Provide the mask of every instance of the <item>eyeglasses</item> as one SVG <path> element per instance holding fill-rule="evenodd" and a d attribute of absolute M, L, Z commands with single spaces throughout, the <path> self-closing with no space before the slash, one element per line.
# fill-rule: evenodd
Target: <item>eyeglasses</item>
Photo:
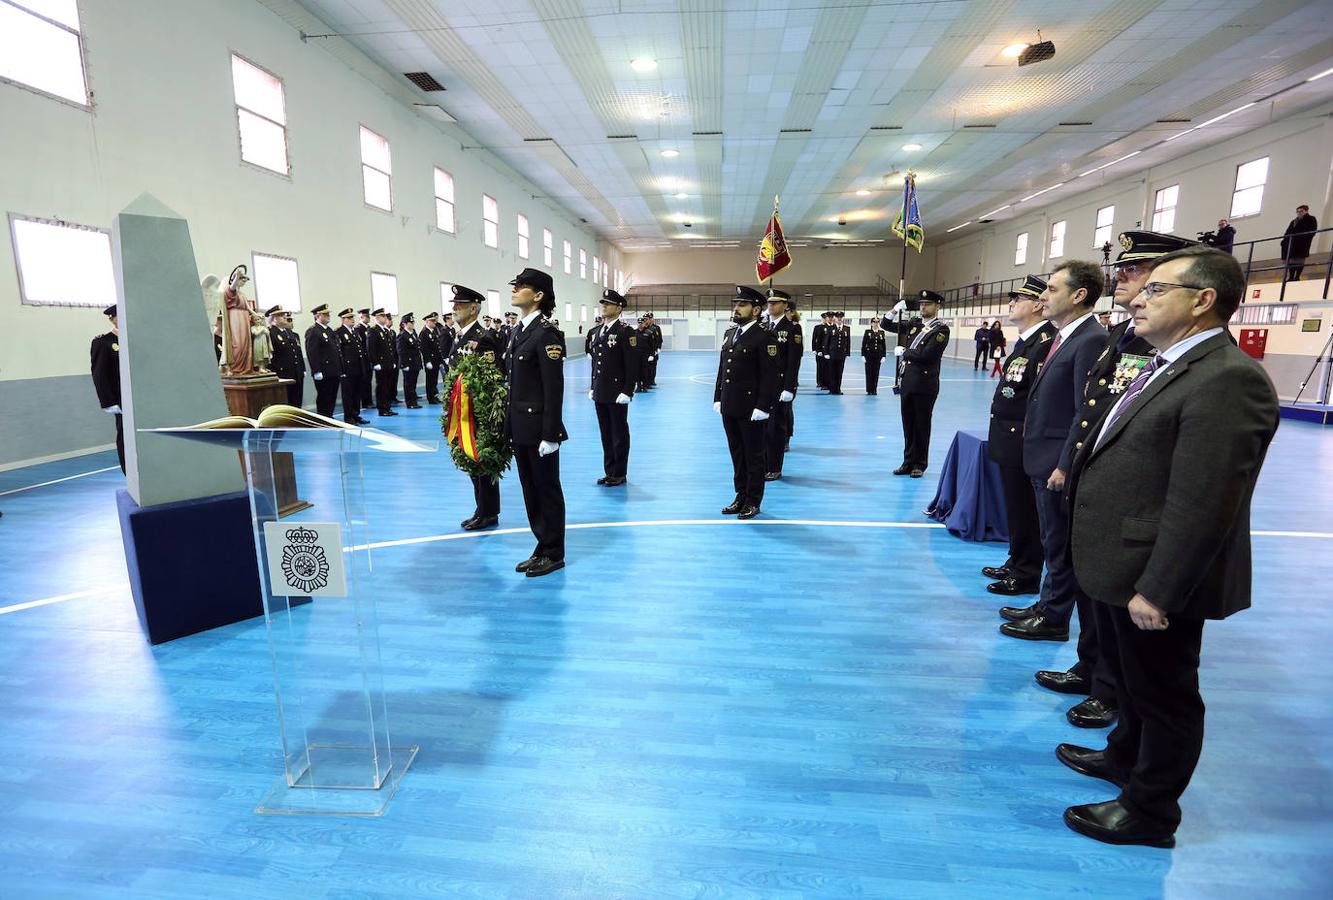
<path fill-rule="evenodd" d="M 1207 288 L 1201 286 L 1164 282 L 1149 282 L 1141 289 L 1140 294 L 1146 294 L 1154 298 L 1159 297 L 1173 289 L 1203 290 Z"/>
<path fill-rule="evenodd" d="M 1144 266 L 1139 263 L 1129 263 L 1116 268 L 1115 273 L 1116 278 L 1126 280 L 1134 277 L 1144 271 Z"/>

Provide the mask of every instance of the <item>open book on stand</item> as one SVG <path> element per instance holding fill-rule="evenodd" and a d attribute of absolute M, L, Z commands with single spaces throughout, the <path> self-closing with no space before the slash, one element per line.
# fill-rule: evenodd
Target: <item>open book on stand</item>
<path fill-rule="evenodd" d="M 284 404 L 276 404 L 265 408 L 256 419 L 234 415 L 230 415 L 189 426 L 182 426 L 179 430 L 223 430 L 265 428 L 316 428 L 358 430 L 356 426 L 350 426 L 338 420 L 296 407 Z"/>

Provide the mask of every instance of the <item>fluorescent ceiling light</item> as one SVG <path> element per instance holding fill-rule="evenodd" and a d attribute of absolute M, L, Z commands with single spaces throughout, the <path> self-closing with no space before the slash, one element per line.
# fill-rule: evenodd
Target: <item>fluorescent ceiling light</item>
<path fill-rule="evenodd" d="M 665 149 L 661 151 L 661 156 L 665 158 L 674 158 L 680 155 L 678 150 L 672 149 Z"/>
<path fill-rule="evenodd" d="M 1008 58 L 1017 58 L 1029 45 L 1026 43 L 1014 43 L 1002 49 L 1001 56 Z"/>
<path fill-rule="evenodd" d="M 1045 188 L 1025 197 L 1021 198 L 1019 202 L 1026 202 L 1048 192 L 1056 189 L 1064 185 L 1066 183 L 1058 183 L 1058 184 Z"/>
<path fill-rule="evenodd" d="M 972 224 L 971 221 L 968 221 L 955 226 L 952 228 L 946 229 L 946 233 L 951 233 L 964 227 L 968 225 Z"/>
<path fill-rule="evenodd" d="M 1010 208 L 1012 204 L 1007 204 L 1000 207 L 982 215 L 981 218 L 987 218 L 1002 211 L 1006 210 Z"/>
<path fill-rule="evenodd" d="M 1189 129 L 1166 138 L 1164 142 L 1168 142 L 1175 139 L 1213 124 L 1252 107 L 1256 105 L 1256 102 L 1250 102 L 1230 111 L 1203 122 Z"/>
<path fill-rule="evenodd" d="M 902 147 L 902 150 L 908 152 L 913 152 L 918 151 L 922 149 L 922 145 L 915 143 L 908 143 Z"/>
<path fill-rule="evenodd" d="M 1333 74 L 1333 68 L 1329 68 L 1317 74 L 1306 79 L 1307 82 L 1312 82 Z"/>
<path fill-rule="evenodd" d="M 657 67 L 657 60 L 649 58 L 638 58 L 631 60 L 630 67 L 637 72 L 644 73 L 654 71 Z"/>
<path fill-rule="evenodd" d="M 871 192 L 865 189 L 860 189 L 855 192 L 857 196 L 864 197 L 869 196 Z"/>
<path fill-rule="evenodd" d="M 1082 173 L 1078 177 L 1083 177 L 1105 169 L 1111 166 L 1140 154 L 1143 151 L 1139 150 L 1130 153 Z"/>
<path fill-rule="evenodd" d="M 683 192 L 681 192 L 674 195 L 676 199 L 687 199 L 689 195 Z"/>

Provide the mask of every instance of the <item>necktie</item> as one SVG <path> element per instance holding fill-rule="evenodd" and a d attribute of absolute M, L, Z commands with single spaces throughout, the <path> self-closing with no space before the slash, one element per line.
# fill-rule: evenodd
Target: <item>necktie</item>
<path fill-rule="evenodd" d="M 1167 364 L 1167 360 L 1161 354 L 1152 358 L 1126 390 L 1121 400 L 1113 410 L 1101 434 L 1105 435 L 1119 418 L 1129 409 L 1135 399 L 1145 388 L 1155 372 Z"/>
<path fill-rule="evenodd" d="M 1054 340 L 1046 358 L 1048 366 L 1050 361 L 1055 356 L 1063 341 L 1063 333 L 1058 331 L 1056 337 Z"/>
<path fill-rule="evenodd" d="M 1125 349 L 1135 338 L 1135 331 L 1132 325 L 1125 330 L 1117 341 L 1116 346 L 1117 353 L 1123 353 Z"/>
<path fill-rule="evenodd" d="M 519 341 L 524 330 L 524 326 L 521 321 L 514 329 L 511 338 L 511 344 L 515 344 Z"/>

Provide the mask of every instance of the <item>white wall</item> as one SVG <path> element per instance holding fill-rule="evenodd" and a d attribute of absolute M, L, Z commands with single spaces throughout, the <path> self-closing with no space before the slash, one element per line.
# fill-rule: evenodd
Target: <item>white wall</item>
<path fill-rule="evenodd" d="M 454 126 L 436 126 L 336 59 L 317 40 L 302 44 L 296 31 L 254 0 L 102 0 L 81 3 L 89 79 L 97 100 L 91 113 L 7 84 L 0 84 L 0 210 L 108 228 L 115 214 L 142 192 L 151 193 L 189 220 L 199 270 L 223 276 L 255 250 L 297 258 L 304 306 L 367 306 L 371 269 L 397 274 L 401 311 L 437 309 L 441 281 L 499 290 L 507 307 L 509 280 L 526 265 L 542 268 L 542 228 L 554 231 L 557 316 L 563 318 L 565 302 L 594 304 L 601 288 L 578 278 L 577 251 L 581 248 L 624 268 L 620 255 L 563 209 L 531 197 L 544 194 L 487 151 L 460 149 L 470 139 Z M 106 329 L 99 309 L 21 306 L 11 241 L 0 250 L 0 381 L 88 374 L 88 339 Z M 285 79 L 291 179 L 240 162 L 230 71 L 233 50 Z M 388 214 L 362 204 L 358 128 L 361 123 L 388 138 L 393 155 L 395 210 Z M 435 164 L 453 173 L 456 185 L 457 237 L 435 232 L 432 169 Z M 481 193 L 494 195 L 500 205 L 500 250 L 482 244 Z M 530 217 L 531 260 L 518 259 L 515 214 Z M 574 275 L 563 275 L 560 246 L 564 238 L 574 242 Z M 303 331 L 311 317 L 302 314 L 296 324 Z"/>
<path fill-rule="evenodd" d="M 1270 157 L 1269 175 L 1259 215 L 1231 220 L 1240 242 L 1282 235 L 1298 204 L 1307 203 L 1323 228 L 1332 225 L 1333 206 L 1330 202 L 1330 168 L 1333 163 L 1333 105 L 1275 123 L 1124 178 L 1113 179 L 1029 213 L 985 227 L 968 226 L 936 245 L 938 285 L 945 289 L 1048 271 L 1059 263 L 1047 257 L 1050 224 L 1067 220 L 1064 260 L 1081 258 L 1101 262 L 1101 253 L 1092 246 L 1096 209 L 1115 204 L 1112 244 L 1121 230 L 1150 229 L 1155 191 L 1173 184 L 1180 185 L 1174 233 L 1193 239 L 1198 231 L 1214 229 L 1218 219 L 1229 216 L 1237 166 L 1263 156 Z M 1027 263 L 1013 264 L 1017 235 L 1029 232 Z M 1277 241 L 1256 248 L 1255 259 L 1276 258 L 1280 253 Z M 1315 252 L 1329 250 L 1329 239 L 1324 236 L 1314 247 Z M 1113 169 L 1087 180 L 1108 175 Z"/>
<path fill-rule="evenodd" d="M 755 284 L 756 248 L 736 250 L 666 250 L 626 254 L 625 265 L 639 287 L 660 284 Z M 875 286 L 880 275 L 896 287 L 902 263 L 902 248 L 887 246 L 870 248 L 829 248 L 809 247 L 793 248 L 793 265 L 775 277 L 774 284 L 825 284 L 837 286 Z M 933 287 L 935 264 L 934 238 L 929 234 L 923 252 L 909 251 L 907 262 L 907 283 L 909 291 Z"/>

